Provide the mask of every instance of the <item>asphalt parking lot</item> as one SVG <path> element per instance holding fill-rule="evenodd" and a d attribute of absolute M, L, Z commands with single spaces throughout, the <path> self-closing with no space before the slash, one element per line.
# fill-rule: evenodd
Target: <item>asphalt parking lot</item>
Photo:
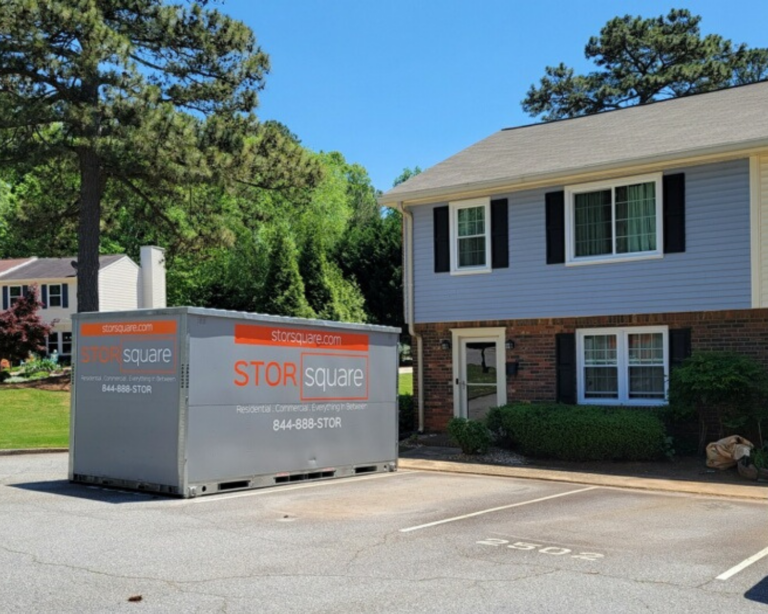
<path fill-rule="evenodd" d="M 404 471 L 183 500 L 68 484 L 66 454 L 0 456 L 1 612 L 557 612 L 635 612 L 768 612 L 768 502 L 695 496 L 499 477 Z"/>

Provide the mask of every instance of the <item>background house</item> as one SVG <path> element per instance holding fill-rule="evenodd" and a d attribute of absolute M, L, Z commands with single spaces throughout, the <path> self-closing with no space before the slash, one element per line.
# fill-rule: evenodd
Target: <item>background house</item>
<path fill-rule="evenodd" d="M 511 401 L 542 401 L 639 406 L 664 404 L 670 369 L 695 349 L 740 351 L 768 363 L 768 170 L 768 82 L 588 116 L 500 131 L 382 195 L 381 203 L 404 212 L 404 268 L 406 319 L 415 340 L 415 383 L 422 429 L 442 430 L 452 416 L 481 416 L 489 407 Z"/>
<path fill-rule="evenodd" d="M 0 308 L 7 309 L 33 284 L 37 285 L 43 307 L 40 312 L 42 319 L 55 327 L 48 339 L 48 354 L 56 350 L 64 358 L 70 357 L 72 345 L 72 326 L 71 315 L 77 312 L 77 282 L 75 266 L 76 258 L 34 258 L 0 261 Z M 100 311 L 113 311 L 143 308 L 166 307 L 165 262 L 162 247 L 144 246 L 140 252 L 140 266 L 126 255 L 100 255 L 99 285 Z"/>

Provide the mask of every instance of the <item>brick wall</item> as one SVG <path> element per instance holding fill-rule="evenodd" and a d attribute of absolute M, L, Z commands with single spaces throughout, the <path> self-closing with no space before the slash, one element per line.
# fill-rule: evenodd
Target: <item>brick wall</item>
<path fill-rule="evenodd" d="M 423 336 L 424 360 L 424 400 L 425 430 L 442 432 L 453 414 L 453 388 L 452 351 L 440 348 L 440 339 L 451 339 L 451 328 L 475 328 L 506 327 L 506 338 L 515 340 L 515 348 L 506 352 L 506 361 L 516 361 L 520 364 L 518 375 L 507 378 L 508 401 L 554 401 L 556 396 L 555 361 L 555 335 L 562 332 L 571 333 L 580 328 L 667 325 L 670 329 L 690 327 L 692 349 L 710 351 L 735 351 L 751 356 L 768 366 L 768 309 L 745 310 L 568 318 L 470 322 L 456 322 L 416 325 L 416 331 Z M 414 372 L 416 372 L 418 356 L 414 355 Z"/>

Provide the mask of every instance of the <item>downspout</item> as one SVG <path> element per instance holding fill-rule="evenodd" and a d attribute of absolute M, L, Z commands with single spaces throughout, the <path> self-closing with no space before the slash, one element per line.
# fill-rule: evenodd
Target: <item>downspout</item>
<path fill-rule="evenodd" d="M 404 300 L 405 316 L 412 341 L 416 340 L 416 375 L 418 422 L 418 433 L 424 433 L 423 361 L 422 336 L 415 331 L 414 322 L 414 301 L 413 294 L 414 290 L 413 275 L 414 268 L 413 257 L 413 214 L 405 208 L 403 202 L 397 202 L 397 208 L 403 216 L 403 242 L 404 264 L 403 270 L 404 278 Z"/>

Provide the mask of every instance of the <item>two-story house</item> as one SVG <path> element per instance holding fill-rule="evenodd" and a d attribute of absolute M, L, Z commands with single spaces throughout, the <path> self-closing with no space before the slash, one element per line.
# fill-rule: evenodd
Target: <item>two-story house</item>
<path fill-rule="evenodd" d="M 696 350 L 736 350 L 768 362 L 768 82 L 739 87 L 578 118 L 501 130 L 382 195 L 380 203 L 403 211 L 405 310 L 415 348 L 415 380 L 420 430 L 443 430 L 452 416 L 481 416 L 489 407 L 515 401 L 558 401 L 567 403 L 648 406 L 665 403 L 670 368 Z"/>
<path fill-rule="evenodd" d="M 77 312 L 77 293 L 76 258 L 31 258 L 0 261 L 0 309 L 6 310 L 34 284 L 38 289 L 38 295 L 43 305 L 40 314 L 45 323 L 53 324 L 53 330 L 47 341 L 49 355 L 55 351 L 65 359 L 70 356 L 72 347 L 72 326 L 71 315 Z M 100 311 L 114 311 L 166 307 L 165 261 L 162 247 L 145 246 L 140 249 L 141 267 L 126 255 L 104 255 L 99 258 L 100 266 L 98 278 L 100 302 Z"/>

